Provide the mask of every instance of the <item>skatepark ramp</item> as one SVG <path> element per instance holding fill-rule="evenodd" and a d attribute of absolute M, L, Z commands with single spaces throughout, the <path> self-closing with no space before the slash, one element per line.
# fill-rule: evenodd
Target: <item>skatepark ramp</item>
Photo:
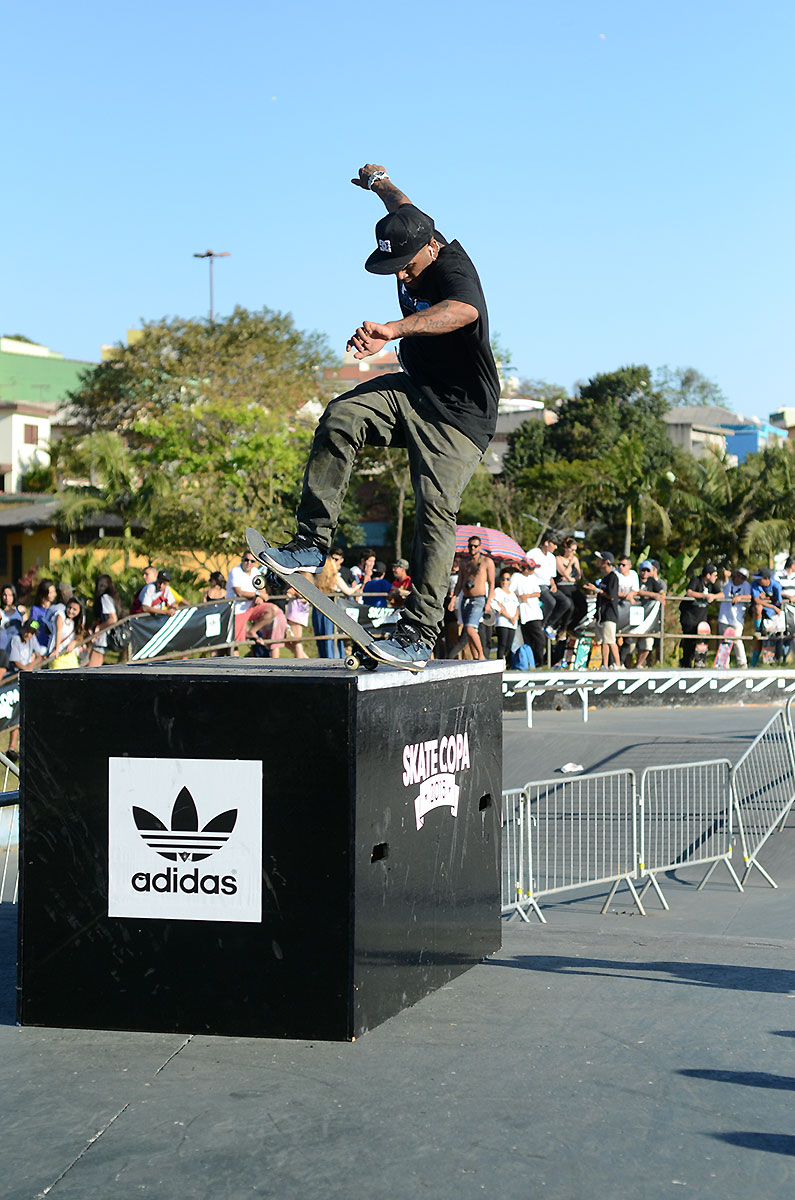
<path fill-rule="evenodd" d="M 668 906 L 657 876 L 680 867 L 702 865 L 708 868 L 698 887 L 703 888 L 720 862 L 725 865 L 739 891 L 754 866 L 773 888 L 776 884 L 757 857 L 775 830 L 783 828 L 795 800 L 795 740 L 792 699 L 765 726 L 733 769 L 727 758 L 648 768 L 638 777 L 630 770 L 529 782 L 522 788 L 504 792 L 502 822 L 503 868 L 502 915 L 518 914 L 527 921 L 531 909 L 543 923 L 539 900 L 579 889 L 612 885 L 601 910 L 606 913 L 620 884 L 625 883 L 640 914 L 645 915 L 643 899 L 651 887 L 665 910 Z M 739 839 L 746 868 L 741 882 L 731 864 L 735 832 Z"/>

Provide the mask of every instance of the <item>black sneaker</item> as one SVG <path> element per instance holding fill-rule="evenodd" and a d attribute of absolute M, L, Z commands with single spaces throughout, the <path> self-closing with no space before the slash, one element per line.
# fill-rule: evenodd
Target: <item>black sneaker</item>
<path fill-rule="evenodd" d="M 423 670 L 431 656 L 431 648 L 422 641 L 417 631 L 408 624 L 401 622 L 392 637 L 376 641 L 368 647 L 368 653 L 388 665 L 415 671 Z"/>
<path fill-rule="evenodd" d="M 312 540 L 300 534 L 281 547 L 269 547 L 261 552 L 259 559 L 280 575 L 298 572 L 317 573 L 322 567 L 326 558 L 326 552 L 320 549 Z"/>

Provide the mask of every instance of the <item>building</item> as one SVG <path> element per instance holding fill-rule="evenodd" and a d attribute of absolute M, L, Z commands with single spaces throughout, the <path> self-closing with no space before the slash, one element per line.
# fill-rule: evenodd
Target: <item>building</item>
<path fill-rule="evenodd" d="M 709 451 L 725 454 L 731 465 L 741 464 L 748 455 L 773 445 L 782 444 L 787 438 L 787 431 L 758 417 L 745 417 L 721 406 L 704 405 L 700 406 L 680 406 L 672 408 L 663 417 L 669 435 L 674 445 L 697 458 Z"/>
<path fill-rule="evenodd" d="M 795 408 L 791 407 L 782 407 L 769 415 L 769 423 L 778 430 L 782 430 L 786 432 L 788 439 L 795 439 Z"/>
<path fill-rule="evenodd" d="M 323 378 L 332 395 L 336 397 L 364 382 L 385 375 L 402 371 L 395 349 L 384 348 L 377 354 L 361 360 L 355 358 L 353 351 L 346 351 L 339 366 L 324 369 Z"/>
<path fill-rule="evenodd" d="M 543 401 L 514 396 L 502 396 L 499 401 L 497 422 L 495 435 L 483 458 L 483 463 L 492 474 L 497 475 L 501 473 L 503 460 L 509 446 L 508 439 L 510 434 L 520 427 L 526 420 L 541 420 L 547 425 L 554 424 L 558 418 L 554 410 L 546 408 Z"/>
<path fill-rule="evenodd" d="M 46 347 L 15 338 L 1 337 L 0 342 L 0 492 L 17 493 L 21 489 L 26 471 L 32 467 L 47 466 L 50 461 L 50 445 L 55 435 L 55 429 L 63 420 L 68 393 L 78 386 L 83 370 L 94 364 L 68 359 Z"/>

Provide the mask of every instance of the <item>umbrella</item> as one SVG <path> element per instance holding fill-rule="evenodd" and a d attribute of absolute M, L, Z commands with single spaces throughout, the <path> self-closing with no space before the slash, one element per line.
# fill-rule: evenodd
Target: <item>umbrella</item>
<path fill-rule="evenodd" d="M 501 531 L 477 525 L 457 525 L 456 530 L 456 553 L 468 552 L 468 538 L 477 537 L 481 539 L 483 550 L 496 558 L 522 561 L 525 557 L 525 553 L 517 542 Z"/>

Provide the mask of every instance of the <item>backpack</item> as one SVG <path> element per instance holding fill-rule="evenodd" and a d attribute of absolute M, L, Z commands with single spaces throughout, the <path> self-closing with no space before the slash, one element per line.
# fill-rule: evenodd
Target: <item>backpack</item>
<path fill-rule="evenodd" d="M 528 644 L 524 643 L 514 652 L 512 659 L 512 668 L 516 670 L 529 670 L 535 666 L 535 662 L 532 650 Z"/>

